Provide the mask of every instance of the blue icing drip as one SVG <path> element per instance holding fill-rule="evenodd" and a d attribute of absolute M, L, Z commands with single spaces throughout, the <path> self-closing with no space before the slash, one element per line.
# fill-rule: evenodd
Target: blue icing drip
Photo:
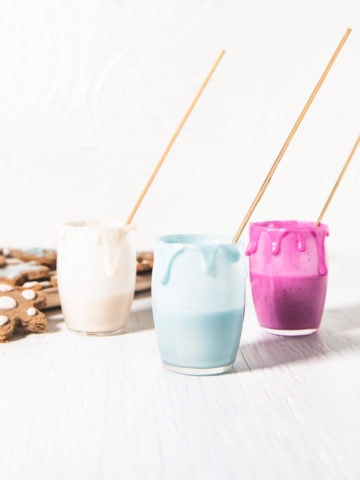
<path fill-rule="evenodd" d="M 201 263 L 202 271 L 205 272 L 210 275 L 214 275 L 215 273 L 215 257 L 218 250 L 218 248 L 213 248 L 213 245 L 205 245 L 207 246 L 202 246 L 201 250 L 199 249 L 195 249 L 201 252 Z"/>
<path fill-rule="evenodd" d="M 169 282 L 171 270 L 172 267 L 175 259 L 180 255 L 186 250 L 186 247 L 179 247 L 178 249 L 174 251 L 168 260 L 168 261 L 161 276 L 161 282 L 164 286 L 165 285 Z"/>
<path fill-rule="evenodd" d="M 216 255 L 219 250 L 223 250 L 225 253 L 228 260 L 232 263 L 236 263 L 240 258 L 240 253 L 238 247 L 232 244 L 228 245 L 210 244 L 212 245 L 188 245 L 180 247 L 173 251 L 168 260 L 161 277 L 161 282 L 164 286 L 169 282 L 172 269 L 175 259 L 187 250 L 191 250 L 199 252 L 201 256 L 201 265 L 202 271 L 210 275 L 216 275 L 215 267 L 216 263 Z"/>
<path fill-rule="evenodd" d="M 235 245 L 229 245 L 225 247 L 223 246 L 222 248 L 224 249 L 228 259 L 231 263 L 235 263 L 240 260 L 240 252 L 237 246 Z"/>

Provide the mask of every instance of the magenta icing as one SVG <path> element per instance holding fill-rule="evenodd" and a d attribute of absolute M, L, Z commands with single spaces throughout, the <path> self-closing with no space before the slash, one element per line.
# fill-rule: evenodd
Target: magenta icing
<path fill-rule="evenodd" d="M 315 223 L 308 222 L 286 221 L 277 221 L 273 222 L 267 222 L 251 224 L 251 235 L 250 242 L 245 253 L 249 256 L 253 254 L 257 251 L 260 235 L 267 235 L 271 243 L 271 253 L 278 256 L 281 251 L 281 245 L 284 238 L 288 235 L 294 233 L 297 238 L 296 246 L 299 252 L 306 252 L 306 246 L 305 235 L 310 233 L 315 239 L 317 244 L 318 258 L 318 270 L 320 275 L 326 275 L 328 271 L 326 266 L 325 243 L 325 237 L 329 235 L 327 225 L 321 224 L 316 228 Z"/>
<path fill-rule="evenodd" d="M 314 223 L 291 221 L 276 221 L 250 224 L 250 242 L 246 252 L 250 259 L 250 276 L 253 300 L 260 325 L 273 330 L 292 331 L 316 330 L 320 324 L 325 301 L 327 285 L 327 272 L 325 248 L 325 238 L 328 234 L 328 226 L 321 224 L 317 228 Z"/>

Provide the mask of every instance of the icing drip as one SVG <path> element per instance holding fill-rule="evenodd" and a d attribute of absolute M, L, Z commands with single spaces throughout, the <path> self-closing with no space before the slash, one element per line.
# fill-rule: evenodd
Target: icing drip
<path fill-rule="evenodd" d="M 185 252 L 189 250 L 199 252 L 201 259 L 201 270 L 208 275 L 216 275 L 216 255 L 220 250 L 224 251 L 228 260 L 232 263 L 236 263 L 240 258 L 240 253 L 238 247 L 232 244 L 226 245 L 219 244 L 201 245 L 189 245 L 174 247 L 172 250 L 171 254 L 167 260 L 164 270 L 161 277 L 161 282 L 164 286 L 169 282 L 172 268 L 176 259 Z"/>
<path fill-rule="evenodd" d="M 266 226 L 251 230 L 251 239 L 245 253 L 249 256 L 257 252 L 258 245 L 260 236 L 262 233 L 266 233 L 270 239 L 271 245 L 271 253 L 274 255 L 278 255 L 281 251 L 281 244 L 283 239 L 289 234 L 296 233 L 296 243 L 297 249 L 301 252 L 306 252 L 305 232 L 311 234 L 316 241 L 319 261 L 318 266 L 319 275 L 325 275 L 329 272 L 326 265 L 325 250 L 325 238 L 328 234 L 327 230 L 320 230 L 320 228 L 315 228 L 312 230 L 296 231 L 296 228 L 291 228 L 282 227 L 278 230 L 268 230 Z M 271 223 L 267 226 L 271 228 Z"/>
<path fill-rule="evenodd" d="M 165 285 L 169 282 L 171 269 L 176 258 L 180 255 L 185 251 L 186 251 L 186 247 L 178 247 L 178 248 L 174 250 L 171 256 L 168 260 L 165 268 L 161 276 L 161 282 L 164 286 Z"/>
<path fill-rule="evenodd" d="M 4 315 L 0 315 L 0 327 L 4 325 L 9 322 L 9 318 L 8 317 Z"/>
<path fill-rule="evenodd" d="M 59 227 L 59 237 L 63 242 L 69 234 L 69 242 L 78 241 L 82 238 L 87 242 L 94 243 L 99 246 L 102 252 L 104 269 L 106 276 L 111 277 L 116 277 L 120 272 L 120 268 L 122 263 L 123 249 L 121 246 L 124 242 L 129 232 L 135 229 L 135 225 L 120 225 L 116 223 L 88 222 L 72 222 L 66 223 Z M 34 250 L 34 254 L 41 253 Z"/>
<path fill-rule="evenodd" d="M 326 232 L 320 232 L 320 235 L 315 235 L 316 241 L 317 241 L 317 245 L 319 256 L 319 267 L 318 265 L 320 275 L 325 275 L 329 272 L 328 271 L 326 264 L 325 253 L 325 237 L 329 234 Z"/>
<path fill-rule="evenodd" d="M 104 263 L 104 267 L 106 275 L 110 277 L 114 277 L 119 274 L 121 256 L 121 252 L 119 245 L 124 241 L 126 236 L 133 229 L 132 225 L 128 227 L 121 227 L 117 228 L 111 227 L 103 227 L 100 231 L 98 235 L 97 240 L 98 244 L 102 246 L 103 251 Z"/>
<path fill-rule="evenodd" d="M 298 232 L 297 235 L 297 247 L 300 252 L 304 252 L 306 249 L 304 234 L 300 232 Z"/>

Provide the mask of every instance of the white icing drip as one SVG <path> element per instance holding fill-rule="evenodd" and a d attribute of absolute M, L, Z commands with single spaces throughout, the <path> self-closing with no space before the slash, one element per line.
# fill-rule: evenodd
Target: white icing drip
<path fill-rule="evenodd" d="M 9 322 L 9 318 L 8 317 L 4 315 L 0 315 L 0 327 L 4 325 Z"/>
<path fill-rule="evenodd" d="M 6 292 L 13 291 L 14 289 L 11 285 L 5 284 L 0 284 L 0 292 Z"/>
<path fill-rule="evenodd" d="M 14 298 L 13 298 L 9 296 L 3 296 L 1 297 L 0 298 L 0 309 L 5 310 L 10 310 L 16 308 L 17 304 L 17 303 Z"/>
<path fill-rule="evenodd" d="M 104 266 L 105 272 L 107 276 L 112 277 L 118 275 L 120 266 L 121 254 L 121 250 L 119 247 L 124 240 L 125 240 L 126 236 L 134 227 L 130 226 L 121 227 L 103 226 L 99 232 L 97 238 L 97 243 L 102 246 L 103 250 L 104 262 Z"/>
<path fill-rule="evenodd" d="M 31 316 L 35 316 L 37 312 L 37 310 L 33 307 L 29 307 L 31 308 L 28 308 L 26 312 L 27 314 L 27 315 Z"/>
<path fill-rule="evenodd" d="M 25 290 L 21 292 L 21 295 L 27 300 L 32 300 L 36 298 L 36 293 L 32 290 Z"/>

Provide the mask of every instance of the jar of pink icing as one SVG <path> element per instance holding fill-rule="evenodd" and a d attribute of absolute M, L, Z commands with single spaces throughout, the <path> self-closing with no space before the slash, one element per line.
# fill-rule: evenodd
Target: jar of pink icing
<path fill-rule="evenodd" d="M 250 271 L 250 277 L 253 301 L 260 326 L 270 333 L 281 335 L 306 335 L 314 332 L 319 328 L 324 308 L 327 286 L 328 273 L 325 248 L 325 237 L 329 235 L 327 225 L 321 224 L 316 227 L 314 222 L 289 221 L 265 221 L 250 224 L 250 242 L 245 254 L 249 255 Z"/>

